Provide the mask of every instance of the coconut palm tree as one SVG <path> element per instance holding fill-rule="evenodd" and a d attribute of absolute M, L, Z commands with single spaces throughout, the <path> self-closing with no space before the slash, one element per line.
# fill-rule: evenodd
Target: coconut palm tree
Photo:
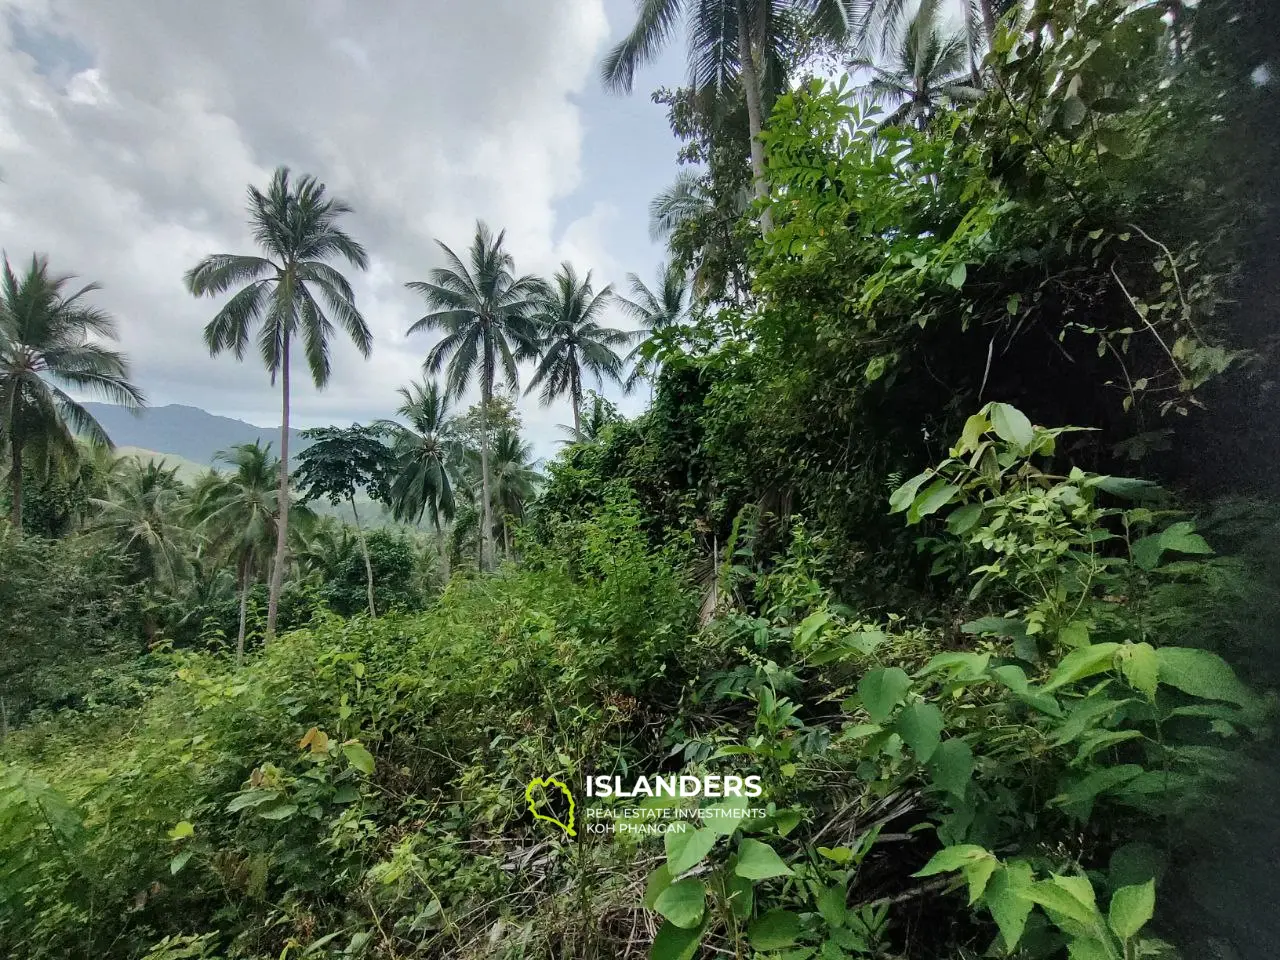
<path fill-rule="evenodd" d="M 46 257 L 33 256 L 29 268 L 20 277 L 3 258 L 3 275 L 0 279 L 0 438 L 9 458 L 10 521 L 17 532 L 22 529 L 23 483 L 28 454 L 34 454 L 34 464 L 42 473 L 56 460 L 78 458 L 76 432 L 98 445 L 110 447 L 110 440 L 99 423 L 63 387 L 86 391 L 135 410 L 145 403 L 143 395 L 128 379 L 128 364 L 123 354 L 105 347 L 97 338 L 115 340 L 115 322 L 109 315 L 85 302 L 88 295 L 100 288 L 92 283 L 71 292 L 71 277 L 50 275 Z"/>
<path fill-rule="evenodd" d="M 691 319 L 691 289 L 687 273 L 676 264 L 659 264 L 657 289 L 651 289 L 634 273 L 628 274 L 631 298 L 618 298 L 617 302 L 642 328 L 633 336 L 639 341 L 624 360 L 633 367 L 624 384 L 624 389 L 629 393 L 641 378 L 646 376 L 652 381 L 656 378 L 661 366 L 661 359 L 658 355 L 646 356 L 652 350 L 645 350 L 646 345 L 652 342 L 655 334 L 684 324 Z"/>
<path fill-rule="evenodd" d="M 886 125 L 913 125 L 923 131 L 947 103 L 976 101 L 982 97 L 982 90 L 972 85 L 967 41 L 963 34 L 944 32 L 939 16 L 941 0 L 921 0 L 919 7 L 907 23 L 894 60 L 888 68 L 867 60 L 854 60 L 854 65 L 871 70 L 872 78 L 865 88 L 877 99 L 896 107 L 885 121 Z"/>
<path fill-rule="evenodd" d="M 218 453 L 216 459 L 234 468 L 227 474 L 210 472 L 197 481 L 192 497 L 191 515 L 208 538 L 211 548 L 233 563 L 240 599 L 236 662 L 242 662 L 245 643 L 248 592 L 267 563 L 273 543 L 277 538 L 280 519 L 278 478 L 279 462 L 271 453 L 270 445 L 255 443 L 239 445 Z"/>
<path fill-rule="evenodd" d="M 775 95 L 785 88 L 789 55 L 807 36 L 838 41 L 848 36 L 856 0 L 713 0 L 696 3 L 685 0 L 638 0 L 638 17 L 629 34 L 612 49 L 601 65 L 601 77 L 607 89 L 630 93 L 637 68 L 654 59 L 676 31 L 683 18 L 688 39 L 689 83 L 695 90 L 723 103 L 731 96 L 742 95 L 746 99 L 754 189 L 757 199 L 767 199 L 763 146 L 759 138 L 766 111 Z M 769 232 L 770 222 L 767 208 L 762 215 L 762 231 Z"/>
<path fill-rule="evenodd" d="M 452 478 L 461 453 L 461 444 L 456 434 L 448 398 L 435 382 L 414 383 L 398 390 L 401 400 L 397 413 L 408 425 L 395 421 L 379 421 L 391 438 L 393 457 L 390 502 L 394 518 L 417 524 L 425 514 L 429 517 L 439 537 L 443 535 L 443 523 L 453 520 L 456 507 Z"/>
<path fill-rule="evenodd" d="M 281 511 L 269 594 L 266 641 L 273 638 L 287 557 L 289 496 L 290 353 L 294 335 L 300 336 L 314 385 L 323 389 L 330 376 L 329 339 L 337 322 L 365 358 L 371 353 L 372 333 L 354 304 L 354 294 L 345 276 L 326 261 L 339 257 L 355 268 L 366 269 L 369 262 L 364 248 L 337 224 L 352 208 L 326 194 L 326 187 L 311 175 L 292 181 L 288 167 L 277 168 L 265 194 L 252 185 L 248 190 L 249 222 L 256 242 L 266 256 L 222 254 L 207 257 L 185 275 L 187 287 L 195 296 L 218 296 L 241 286 L 204 329 L 205 342 L 212 356 L 230 350 L 241 360 L 256 326 L 256 344 L 273 383 L 280 377 L 282 404 L 278 502 Z"/>
<path fill-rule="evenodd" d="M 505 552 L 508 559 L 512 556 L 510 536 L 511 521 L 523 519 L 525 505 L 535 497 L 541 478 L 532 461 L 532 446 L 522 440 L 516 431 L 502 428 L 494 438 L 493 464 L 494 500 L 499 512 L 497 523 L 501 526 Z"/>
<path fill-rule="evenodd" d="M 566 394 L 571 401 L 575 432 L 580 432 L 580 422 L 584 372 L 592 376 L 601 388 L 605 379 L 621 384 L 623 363 L 614 349 L 625 344 L 632 338 L 630 333 L 601 326 L 598 320 L 613 296 L 612 285 L 607 285 L 597 293 L 594 289 L 590 270 L 581 280 L 571 264 L 565 261 L 540 303 L 535 317 L 541 328 L 539 347 L 541 357 L 526 393 L 541 387 L 540 400 L 545 407 Z"/>
<path fill-rule="evenodd" d="M 478 222 L 466 264 L 447 246 L 437 241 L 446 258 L 446 266 L 433 270 L 428 281 L 409 282 L 406 287 L 423 295 L 430 312 L 410 326 L 408 333 L 441 330 L 446 335 L 431 348 L 424 362 L 424 372 L 434 375 L 447 365 L 445 395 L 455 400 L 478 378 L 481 394 L 481 457 L 482 567 L 492 562 L 492 511 L 487 412 L 496 383 L 501 382 L 513 389 L 518 389 L 518 362 L 536 356 L 539 328 L 533 317 L 545 294 L 546 284 L 532 275 L 515 276 L 513 259 L 503 246 L 504 231 L 495 237 L 483 222 Z"/>
<path fill-rule="evenodd" d="M 92 531 L 104 534 L 121 547 L 124 556 L 131 561 L 138 582 L 175 586 L 190 567 L 188 550 L 192 543 L 191 531 L 182 523 L 183 487 L 177 476 L 177 467 L 169 468 L 162 462 L 144 461 L 131 456 L 110 482 L 108 497 L 90 500 L 98 512 L 89 527 Z"/>

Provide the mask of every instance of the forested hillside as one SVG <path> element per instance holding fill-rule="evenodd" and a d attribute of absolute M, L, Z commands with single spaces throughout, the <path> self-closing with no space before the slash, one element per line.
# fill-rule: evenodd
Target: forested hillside
<path fill-rule="evenodd" d="M 102 346 L 114 326 L 39 259 L 7 268 L 0 294 L 0 422 L 9 520 L 0 525 L 0 944 L 14 958 L 289 960 L 296 958 L 1043 958 L 1047 960 L 1274 957 L 1277 951 L 1274 715 L 1280 606 L 1276 352 L 1277 14 L 1263 3 L 1072 0 L 975 4 L 961 26 L 936 5 L 751 2 L 688 5 L 653 0 L 600 66 L 604 84 L 626 93 L 665 41 L 689 39 L 690 86 L 653 95 L 668 108 L 683 171 L 651 208 L 671 258 L 660 274 L 612 286 L 566 262 L 551 279 L 520 272 L 500 231 L 441 241 L 441 266 L 408 283 L 425 311 L 406 333 L 423 347 L 423 380 L 400 388 L 394 419 L 305 432 L 306 447 L 230 444 L 214 472 L 185 482 L 163 466 L 114 457 L 76 390 L 140 405 L 126 359 Z M 283 169 L 248 196 L 256 252 L 214 253 L 186 273 L 188 290 L 209 300 L 208 351 L 243 358 L 243 377 L 269 376 L 283 400 L 330 377 L 330 341 L 376 350 L 345 275 L 369 265 L 342 203 L 319 180 Z M 653 777 L 759 777 L 760 796 L 602 797 L 587 784 Z M 566 444 L 546 463 L 534 463 L 520 410 L 562 398 L 573 408 Z M 416 531 L 317 517 L 316 506 L 375 502 Z M 649 395 L 643 414 L 622 418 L 602 384 Z"/>

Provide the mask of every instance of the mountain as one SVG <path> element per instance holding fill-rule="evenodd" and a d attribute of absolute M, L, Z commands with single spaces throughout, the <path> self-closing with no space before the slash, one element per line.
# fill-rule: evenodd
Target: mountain
<path fill-rule="evenodd" d="M 101 424 L 115 445 L 174 455 L 201 465 L 212 465 L 216 453 L 238 444 L 256 442 L 271 443 L 273 452 L 279 454 L 279 429 L 259 427 L 239 420 L 214 415 L 195 407 L 175 404 L 146 408 L 136 415 L 125 408 L 107 403 L 90 402 L 82 404 Z M 290 429 L 290 456 L 310 445 L 296 430 Z"/>

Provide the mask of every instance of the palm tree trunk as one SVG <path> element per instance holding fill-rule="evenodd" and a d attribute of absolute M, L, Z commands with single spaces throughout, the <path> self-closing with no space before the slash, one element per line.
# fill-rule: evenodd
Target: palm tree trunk
<path fill-rule="evenodd" d="M 504 514 L 503 521 L 503 535 L 506 558 L 509 562 L 512 558 L 511 551 L 509 521 L 509 517 Z"/>
<path fill-rule="evenodd" d="M 492 532 L 492 514 L 490 494 L 489 436 L 488 431 L 488 409 L 491 397 L 492 383 L 492 370 L 486 370 L 482 383 L 482 397 L 480 423 L 481 429 L 481 441 L 480 450 L 481 456 L 482 488 L 480 566 L 482 572 L 488 565 L 491 569 L 493 552 L 491 548 Z"/>
<path fill-rule="evenodd" d="M 13 528 L 16 533 L 21 534 L 22 530 L 23 490 L 23 470 L 22 445 L 17 436 L 16 431 L 12 440 L 10 477 L 11 483 L 11 510 L 10 517 Z"/>
<path fill-rule="evenodd" d="M 982 16 L 984 29 L 986 37 L 987 48 L 990 49 L 994 46 L 997 18 L 993 7 L 992 0 L 979 0 L 979 4 Z"/>
<path fill-rule="evenodd" d="M 436 524 L 437 530 L 437 547 L 441 565 L 442 579 L 443 584 L 447 584 L 449 580 L 450 574 L 449 551 L 446 542 L 443 529 L 438 520 Z"/>
<path fill-rule="evenodd" d="M 369 611 L 371 616 L 376 618 L 373 573 L 366 539 L 359 519 L 354 496 L 350 496 L 350 502 L 361 548 L 367 577 L 367 594 Z"/>
<path fill-rule="evenodd" d="M 763 124 L 761 86 L 755 58 L 755 46 L 752 37 L 745 0 L 736 0 L 741 71 L 747 106 L 754 193 L 758 200 L 767 200 L 768 188 L 765 173 L 763 144 L 760 139 Z M 771 213 L 766 208 L 761 215 L 761 233 L 766 236 L 772 229 Z"/>
<path fill-rule="evenodd" d="M 580 441 L 583 439 L 580 427 L 580 410 L 579 389 L 576 385 L 571 393 L 574 427 L 574 435 L 575 441 Z"/>
<path fill-rule="evenodd" d="M 278 510 L 277 541 L 270 585 L 267 622 L 263 646 L 269 645 L 274 638 L 285 565 L 287 560 L 287 548 L 289 497 L 288 451 L 290 407 L 289 335 L 283 337 L 281 373 L 282 396 L 281 455 L 278 494 Z"/>
<path fill-rule="evenodd" d="M 236 663 L 238 667 L 242 664 L 244 655 L 246 631 L 249 562 L 242 559 L 238 578 L 240 589 L 239 618 L 238 634 L 236 652 Z"/>

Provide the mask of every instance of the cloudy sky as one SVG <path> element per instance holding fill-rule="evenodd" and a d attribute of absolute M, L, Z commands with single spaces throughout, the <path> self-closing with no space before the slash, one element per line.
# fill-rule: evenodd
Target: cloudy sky
<path fill-rule="evenodd" d="M 621 286 L 628 271 L 651 277 L 662 254 L 648 239 L 646 204 L 674 175 L 676 146 L 650 90 L 682 79 L 682 50 L 673 49 L 638 78 L 636 93 L 625 99 L 602 91 L 596 73 L 600 56 L 631 25 L 633 0 L 378 0 L 116 0 L 0 0 L 0 244 L 12 261 L 47 252 L 55 270 L 103 283 L 97 302 L 116 316 L 136 380 L 153 404 L 182 403 L 263 425 L 279 424 L 279 402 L 259 362 L 208 357 L 200 334 L 216 303 L 191 299 L 182 286 L 182 273 L 209 252 L 251 252 L 243 211 L 246 184 L 265 185 L 277 164 L 316 174 L 356 209 L 346 226 L 371 252 L 371 268 L 354 279 L 359 305 L 375 334 L 374 354 L 365 362 L 348 345 L 335 351 L 334 376 L 323 393 L 295 375 L 294 417 L 303 426 L 389 415 L 396 387 L 416 377 L 431 339 L 404 333 L 424 309 L 403 286 L 440 263 L 433 238 L 465 248 L 478 217 L 505 231 L 519 270 L 549 275 L 563 258 Z M 540 409 L 532 396 L 521 404 L 539 455 L 552 452 L 568 407 Z"/>

